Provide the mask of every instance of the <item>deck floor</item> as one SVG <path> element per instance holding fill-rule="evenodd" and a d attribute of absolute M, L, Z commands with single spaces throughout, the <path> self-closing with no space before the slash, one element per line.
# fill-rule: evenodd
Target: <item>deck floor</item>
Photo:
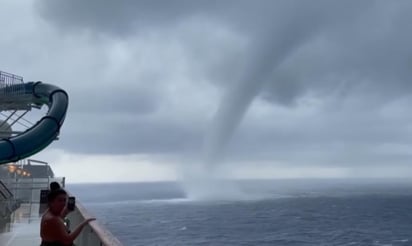
<path fill-rule="evenodd" d="M 40 230 L 40 217 L 41 215 L 39 211 L 40 207 L 38 203 L 34 203 L 30 204 L 22 204 L 11 216 L 10 222 L 5 225 L 3 232 L 0 232 L 0 246 L 27 246 L 40 245 L 41 241 L 39 234 Z"/>

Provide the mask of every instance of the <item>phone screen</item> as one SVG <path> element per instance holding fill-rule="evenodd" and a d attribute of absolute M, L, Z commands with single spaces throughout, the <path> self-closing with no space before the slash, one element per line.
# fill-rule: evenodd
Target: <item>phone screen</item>
<path fill-rule="evenodd" d="M 75 197 L 69 197 L 68 200 L 67 208 L 69 211 L 73 211 L 75 208 Z"/>

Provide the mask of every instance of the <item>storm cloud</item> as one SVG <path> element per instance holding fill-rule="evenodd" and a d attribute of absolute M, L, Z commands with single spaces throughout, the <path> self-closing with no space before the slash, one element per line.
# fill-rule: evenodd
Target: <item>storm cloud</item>
<path fill-rule="evenodd" d="M 226 154 L 227 162 L 255 165 L 262 162 L 288 166 L 314 165 L 343 167 L 374 166 L 408 166 L 412 157 L 411 144 L 411 118 L 408 113 L 412 89 L 412 50 L 411 2 L 407 1 L 233 1 L 189 1 L 185 0 L 165 1 L 47 1 L 34 1 L 32 6 L 26 8 L 26 21 L 34 24 L 15 29 L 13 38 L 0 41 L 3 47 L 14 45 L 13 53 L 3 48 L 1 52 L 9 58 L 2 69 L 32 78 L 58 84 L 68 90 L 71 100 L 70 111 L 59 142 L 52 146 L 79 153 L 140 154 L 185 156 L 192 158 L 202 155 L 202 147 L 205 142 L 211 155 Z M 9 8 L 19 7 L 16 3 Z"/>

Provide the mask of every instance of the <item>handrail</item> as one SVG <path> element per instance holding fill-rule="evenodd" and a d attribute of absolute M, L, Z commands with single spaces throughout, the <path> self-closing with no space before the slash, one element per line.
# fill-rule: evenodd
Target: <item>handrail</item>
<path fill-rule="evenodd" d="M 123 244 L 115 237 L 114 237 L 112 233 L 105 228 L 104 229 L 103 225 L 96 220 L 97 221 L 91 221 L 89 224 L 93 231 L 101 241 L 101 245 L 108 246 L 123 246 Z M 86 209 L 81 203 L 77 203 L 77 208 L 84 218 L 89 218 L 93 217 Z"/>
<path fill-rule="evenodd" d="M 6 195 L 5 195 L 1 189 L 0 190 L 0 194 L 3 199 L 6 200 L 8 199 Z M 0 200 L 1 200 L 1 199 L 0 198 Z"/>
<path fill-rule="evenodd" d="M 76 245 L 82 246 L 83 245 L 88 245 L 111 246 L 123 246 L 123 244 L 109 231 L 97 220 L 90 222 L 82 231 L 75 241 Z M 74 212 L 67 214 L 71 225 L 76 226 L 76 224 L 81 223 L 84 219 L 93 217 L 80 202 L 76 198 L 76 209 Z"/>
<path fill-rule="evenodd" d="M 9 73 L 1 71 L 0 72 L 0 88 L 2 88 L 1 92 L 3 92 L 0 94 L 12 96 L 17 95 L 27 94 L 27 91 L 26 91 L 24 86 L 23 77 L 19 76 Z"/>
<path fill-rule="evenodd" d="M 9 199 L 9 198 L 13 197 L 13 195 L 6 185 L 0 180 L 0 192 L 5 199 Z M 5 193 L 2 191 L 4 191 L 8 194 L 3 194 Z"/>

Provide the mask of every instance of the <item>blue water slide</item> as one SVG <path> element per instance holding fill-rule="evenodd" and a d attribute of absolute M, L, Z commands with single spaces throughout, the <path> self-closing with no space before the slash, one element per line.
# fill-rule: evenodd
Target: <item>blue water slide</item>
<path fill-rule="evenodd" d="M 14 162 L 32 155 L 44 149 L 52 142 L 56 139 L 58 135 L 65 118 L 68 106 L 68 96 L 66 92 L 58 87 L 53 85 L 40 82 L 29 82 L 27 83 L 14 85 L 7 88 L 0 88 L 0 94 L 5 93 L 5 90 L 17 91 L 22 90 L 27 94 L 32 95 L 32 103 L 36 105 L 42 105 L 46 104 L 48 107 L 48 113 L 43 117 L 34 125 L 19 135 L 5 139 L 0 139 L 0 164 Z"/>

